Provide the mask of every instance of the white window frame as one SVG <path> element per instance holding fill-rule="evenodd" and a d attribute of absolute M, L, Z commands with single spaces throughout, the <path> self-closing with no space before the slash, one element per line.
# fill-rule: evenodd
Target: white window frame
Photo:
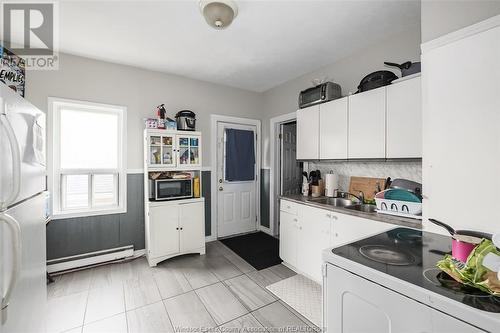
<path fill-rule="evenodd" d="M 126 155 L 127 125 L 127 108 L 122 106 L 59 98 L 49 96 L 48 101 L 48 170 L 48 187 L 52 197 L 52 219 L 58 219 L 80 217 L 126 213 L 127 209 L 127 178 L 126 167 L 127 159 Z M 119 119 L 118 158 L 118 169 L 69 169 L 61 170 L 60 163 L 60 109 L 65 106 L 69 106 L 90 111 L 107 112 L 117 114 Z M 64 174 L 71 175 L 84 174 L 89 175 L 89 189 L 91 189 L 93 175 L 100 174 L 117 174 L 118 188 L 117 192 L 118 198 L 117 205 L 110 206 L 81 208 L 63 210 L 62 205 L 61 187 L 62 177 Z M 89 193 L 89 204 L 92 205 L 91 200 L 92 193 Z"/>

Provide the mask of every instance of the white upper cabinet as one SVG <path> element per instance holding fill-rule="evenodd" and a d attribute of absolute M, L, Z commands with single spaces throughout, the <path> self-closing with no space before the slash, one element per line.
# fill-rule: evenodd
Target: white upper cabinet
<path fill-rule="evenodd" d="M 201 135 L 179 134 L 176 135 L 177 145 L 177 167 L 190 169 L 194 167 L 201 167 Z"/>
<path fill-rule="evenodd" d="M 386 96 L 386 88 L 382 87 L 365 92 L 349 96 L 348 158 L 354 159 L 367 158 L 385 158 L 385 130 Z"/>
<path fill-rule="evenodd" d="M 315 105 L 297 111 L 297 159 L 304 159 L 315 160 L 319 159 L 319 143 L 320 105 Z"/>
<path fill-rule="evenodd" d="M 146 152 L 147 166 L 151 168 L 160 167 L 175 167 L 176 163 L 175 156 L 176 156 L 175 137 L 174 133 L 164 133 L 156 131 L 154 132 L 150 131 L 149 134 L 146 134 L 147 146 Z"/>
<path fill-rule="evenodd" d="M 387 86 L 387 129 L 386 158 L 418 158 L 422 157 L 422 124 L 421 81 L 419 76 L 411 79 Z"/>
<path fill-rule="evenodd" d="M 346 97 L 326 103 L 320 105 L 320 146 L 320 159 L 347 159 L 348 117 L 348 97 Z"/>
<path fill-rule="evenodd" d="M 159 170 L 185 169 L 189 170 L 201 168 L 202 164 L 201 158 L 202 154 L 201 149 L 201 132 L 172 131 L 157 129 L 145 129 L 145 136 L 146 143 L 145 154 L 146 167 L 150 169 Z"/>
<path fill-rule="evenodd" d="M 305 160 L 324 160 L 421 158 L 422 154 L 422 106 L 420 76 L 393 84 L 306 108 L 297 111 L 297 158 Z"/>

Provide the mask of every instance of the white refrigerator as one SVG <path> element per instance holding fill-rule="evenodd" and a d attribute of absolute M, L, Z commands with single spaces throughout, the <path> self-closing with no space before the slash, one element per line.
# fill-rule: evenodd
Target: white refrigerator
<path fill-rule="evenodd" d="M 4 84 L 0 82 L 0 294 L 1 298 L 0 325 L 0 333 L 23 332 L 45 332 L 46 294 L 46 221 L 48 217 L 46 183 L 45 150 L 45 114 L 14 92 Z"/>

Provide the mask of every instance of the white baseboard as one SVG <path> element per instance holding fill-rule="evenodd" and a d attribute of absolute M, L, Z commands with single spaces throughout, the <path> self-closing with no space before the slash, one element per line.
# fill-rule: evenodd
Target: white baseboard
<path fill-rule="evenodd" d="M 50 273 L 58 272 L 75 269 L 83 267 L 126 258 L 130 257 L 139 256 L 145 254 L 145 250 L 134 251 L 133 246 L 126 247 L 93 252 L 80 255 L 50 260 L 47 263 L 47 272 Z M 104 253 L 100 255 L 99 253 Z"/>
<path fill-rule="evenodd" d="M 261 225 L 259 226 L 259 230 L 269 235 L 274 237 L 274 236 L 271 231 L 271 229 Z"/>
<path fill-rule="evenodd" d="M 144 249 L 140 249 L 142 250 L 135 250 L 133 254 L 133 257 L 137 257 L 135 258 L 143 256 L 146 254 L 146 250 Z"/>
<path fill-rule="evenodd" d="M 206 236 L 205 239 L 206 244 L 207 242 L 211 242 L 217 240 L 215 236 L 211 235 L 212 236 Z"/>

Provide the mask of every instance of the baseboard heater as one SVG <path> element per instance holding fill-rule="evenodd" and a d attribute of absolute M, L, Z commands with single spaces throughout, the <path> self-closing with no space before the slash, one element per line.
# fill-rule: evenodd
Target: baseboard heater
<path fill-rule="evenodd" d="M 48 273 L 55 273 L 84 267 L 103 263 L 116 260 L 123 259 L 134 256 L 134 247 L 132 245 L 122 247 L 104 250 L 87 253 L 79 255 L 71 256 L 49 260 L 47 262 L 47 269 Z"/>

